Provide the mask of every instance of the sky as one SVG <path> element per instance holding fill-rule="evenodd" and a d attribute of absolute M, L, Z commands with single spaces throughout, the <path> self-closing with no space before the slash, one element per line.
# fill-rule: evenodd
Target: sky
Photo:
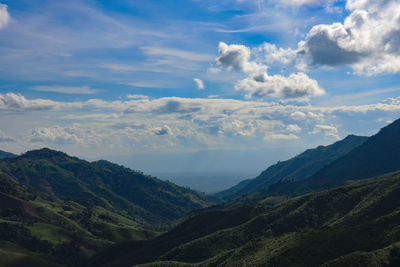
<path fill-rule="evenodd" d="M 0 0 L 0 149 L 16 153 L 48 146 L 87 159 L 107 158 L 149 172 L 238 172 L 254 176 L 270 164 L 293 156 L 307 148 L 333 143 L 350 134 L 371 135 L 400 116 L 400 0 L 228 0 L 224 1 L 196 0 L 97 1 L 93 0 L 52 1 L 48 0 Z"/>

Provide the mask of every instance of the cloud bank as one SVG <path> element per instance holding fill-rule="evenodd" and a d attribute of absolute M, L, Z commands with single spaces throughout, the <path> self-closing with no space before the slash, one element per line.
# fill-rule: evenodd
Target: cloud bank
<path fill-rule="evenodd" d="M 23 151 L 44 146 L 78 151 L 96 156 L 100 154 L 147 152 L 163 150 L 168 151 L 192 151 L 198 149 L 246 149 L 266 146 L 298 140 L 321 143 L 326 138 L 331 142 L 350 133 L 354 133 L 353 123 L 346 125 L 345 121 L 368 117 L 367 125 L 376 124 L 378 129 L 382 122 L 392 120 L 400 116 L 400 102 L 395 99 L 389 99 L 381 103 L 366 105 L 323 107 L 308 105 L 298 105 L 286 103 L 245 101 L 229 99 L 187 98 L 169 97 L 152 99 L 141 96 L 121 101 L 107 101 L 96 99 L 85 101 L 60 102 L 43 99 L 28 99 L 21 95 L 9 93 L 0 95 L 0 122 L 7 131 L 7 135 L 1 135 L 3 149 L 9 148 L 10 151 Z M 19 116 L 19 124 L 13 123 L 15 116 Z"/>

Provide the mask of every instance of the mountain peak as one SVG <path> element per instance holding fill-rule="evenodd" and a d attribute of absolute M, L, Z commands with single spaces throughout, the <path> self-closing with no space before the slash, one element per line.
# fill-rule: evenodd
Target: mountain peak
<path fill-rule="evenodd" d="M 32 150 L 27 152 L 22 155 L 21 157 L 27 158 L 40 159 L 52 159 L 59 158 L 57 159 L 64 158 L 71 158 L 66 153 L 59 151 L 54 150 L 47 148 L 40 148 L 42 149 Z"/>

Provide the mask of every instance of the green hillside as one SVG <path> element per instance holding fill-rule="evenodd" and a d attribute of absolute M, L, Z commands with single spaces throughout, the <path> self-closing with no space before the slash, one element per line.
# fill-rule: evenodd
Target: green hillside
<path fill-rule="evenodd" d="M 355 148 L 365 142 L 369 138 L 353 135 L 346 136 L 346 138 L 331 145 L 318 147 L 313 149 L 309 149 L 293 158 L 276 164 L 271 166 L 264 171 L 256 178 L 243 181 L 237 185 L 229 189 L 215 195 L 226 200 L 230 200 L 237 197 L 267 189 L 272 185 L 279 182 L 298 181 L 305 180 L 311 177 L 318 171 L 335 160 L 345 155 Z"/>
<path fill-rule="evenodd" d="M 199 215 L 188 220 L 170 232 L 148 242 L 120 244 L 96 256 L 92 262 L 92 266 L 131 266 L 137 264 L 147 264 L 144 266 L 190 266 L 230 266 L 398 266 L 400 259 L 400 172 L 361 182 L 357 182 L 346 186 L 309 194 L 295 198 L 274 207 L 243 207 L 235 210 L 217 211 Z"/>
<path fill-rule="evenodd" d="M 202 208 L 214 203 L 212 199 L 189 189 L 177 186 L 173 183 L 162 181 L 158 179 L 107 161 L 88 162 L 75 157 L 71 157 L 64 153 L 47 149 L 42 149 L 28 152 L 19 157 L 0 161 L 0 172 L 23 185 L 59 198 L 66 201 L 74 201 L 85 207 L 98 206 L 127 216 L 143 225 L 154 227 L 170 224 L 192 210 Z"/>
<path fill-rule="evenodd" d="M 163 230 L 168 229 L 188 212 L 214 203 L 210 198 L 185 188 L 180 187 L 106 161 L 100 161 L 91 163 L 56 151 L 42 149 L 29 152 L 19 157 L 0 160 L 0 255 L 5 255 L 0 261 L 0 266 L 52 266 L 63 264 L 75 266 L 81 264 L 101 249 L 116 242 L 151 240 Z"/>

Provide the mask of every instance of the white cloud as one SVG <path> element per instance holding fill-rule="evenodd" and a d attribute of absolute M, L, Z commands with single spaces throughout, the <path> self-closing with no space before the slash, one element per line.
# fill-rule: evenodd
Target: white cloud
<path fill-rule="evenodd" d="M 251 52 L 249 48 L 243 45 L 228 45 L 224 42 L 220 42 L 218 47 L 219 55 L 216 59 L 217 63 L 223 67 L 229 70 L 235 69 L 233 70 L 241 71 L 245 73 L 254 75 L 259 74 L 266 72 L 267 68 L 265 65 L 258 64 L 255 62 L 250 61 Z"/>
<path fill-rule="evenodd" d="M 324 90 L 319 87 L 318 82 L 309 78 L 305 73 L 292 74 L 288 77 L 277 75 L 270 76 L 265 73 L 255 77 L 251 77 L 241 80 L 235 85 L 235 89 L 248 92 L 247 97 L 252 98 L 254 97 L 259 98 L 267 98 L 271 97 L 278 98 L 298 98 L 324 95 Z"/>
<path fill-rule="evenodd" d="M 322 95 L 325 93 L 323 89 L 319 87 L 318 82 L 310 78 L 304 73 L 293 73 L 287 77 L 279 75 L 268 75 L 267 70 L 267 66 L 255 62 L 250 60 L 251 52 L 248 47 L 241 45 L 228 45 L 222 42 L 219 45 L 219 55 L 216 60 L 218 64 L 229 70 L 233 69 L 248 74 L 248 78 L 238 81 L 234 89 L 247 92 L 246 98 L 297 98 L 312 97 Z"/>
<path fill-rule="evenodd" d="M 291 114 L 290 115 L 291 118 L 295 120 L 303 120 L 307 118 L 307 116 L 304 112 L 298 111 L 296 111 Z"/>
<path fill-rule="evenodd" d="M 47 92 L 51 92 L 67 94 L 93 94 L 99 91 L 97 90 L 91 89 L 90 87 L 86 86 L 76 87 L 72 86 L 35 86 L 30 89 L 37 91 Z"/>
<path fill-rule="evenodd" d="M 286 129 L 291 132 L 300 132 L 302 129 L 296 124 L 289 124 L 291 125 L 287 125 Z"/>
<path fill-rule="evenodd" d="M 296 57 L 297 51 L 290 48 L 285 49 L 281 48 L 278 49 L 275 44 L 265 43 L 261 46 L 265 53 L 266 61 L 268 63 L 270 63 L 279 62 L 283 64 L 288 64 L 292 62 Z"/>
<path fill-rule="evenodd" d="M 375 75 L 381 73 L 400 73 L 400 2 L 396 0 L 379 1 L 361 0 L 349 0 L 345 7 L 352 13 L 341 23 L 335 23 L 328 25 L 317 25 L 312 28 L 308 34 L 305 41 L 299 42 L 299 55 L 303 54 L 309 60 L 311 65 L 326 65 L 331 66 L 350 65 L 357 74 Z"/>
<path fill-rule="evenodd" d="M 193 79 L 196 84 L 197 88 L 200 90 L 206 89 L 205 88 L 204 84 L 202 80 L 198 78 L 195 78 Z"/>
<path fill-rule="evenodd" d="M 169 97 L 165 98 L 148 98 L 136 97 L 119 101 L 109 101 L 94 99 L 82 102 L 59 102 L 42 99 L 27 99 L 23 96 L 10 93 L 5 95 L 0 95 L 0 122 L 7 131 L 7 135 L 12 135 L 15 142 L 7 142 L 7 147 L 12 151 L 23 151 L 49 144 L 62 149 L 69 148 L 79 151 L 89 151 L 93 155 L 116 153 L 132 153 L 136 151 L 147 152 L 162 149 L 173 151 L 184 151 L 200 149 L 221 149 L 234 147 L 239 149 L 259 148 L 260 141 L 264 139 L 268 143 L 275 141 L 300 139 L 305 142 L 311 137 L 313 144 L 319 140 L 323 144 L 325 136 L 339 138 L 337 128 L 339 124 L 343 133 L 358 133 L 348 129 L 352 123 L 344 123 L 340 121 L 355 117 L 382 118 L 393 120 L 400 115 L 400 104 L 396 101 L 389 100 L 384 103 L 365 105 L 322 107 L 289 103 L 248 101 L 228 99 L 188 98 Z M 383 125 L 379 124 L 372 126 L 374 131 Z M 13 122 L 17 115 L 18 123 Z"/>
<path fill-rule="evenodd" d="M 341 139 L 340 138 L 338 135 L 338 131 L 336 127 L 334 126 L 328 125 L 324 125 L 316 124 L 312 132 L 309 133 L 314 134 L 324 133 L 326 136 L 330 137 L 333 137 L 337 139 Z"/>
<path fill-rule="evenodd" d="M 0 4 L 0 30 L 6 27 L 7 27 L 8 24 L 10 20 L 10 16 L 7 9 L 8 9 L 8 6 L 4 4 Z"/>
<path fill-rule="evenodd" d="M 0 110 L 21 110 L 19 111 L 28 110 L 46 110 L 54 108 L 59 105 L 57 104 L 59 103 L 49 100 L 42 99 L 28 100 L 23 96 L 19 94 L 9 93 L 5 94 L 0 94 Z"/>

